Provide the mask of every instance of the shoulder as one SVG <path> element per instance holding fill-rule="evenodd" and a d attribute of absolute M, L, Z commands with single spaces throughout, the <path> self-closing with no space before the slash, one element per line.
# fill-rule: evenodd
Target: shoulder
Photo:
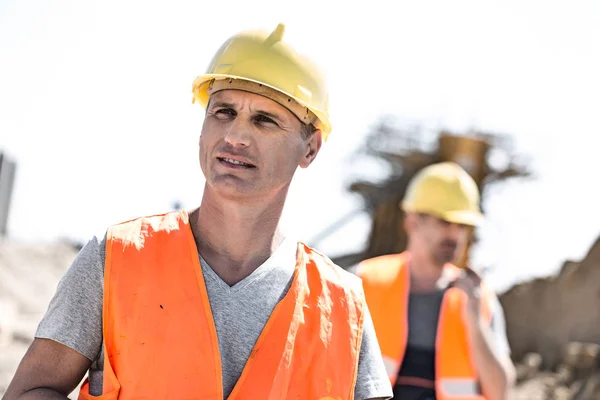
<path fill-rule="evenodd" d="M 490 328 L 492 332 L 496 351 L 500 354 L 510 355 L 511 351 L 507 336 L 505 314 L 501 303 L 497 295 L 487 284 L 483 283 L 482 286 L 485 292 L 490 312 Z"/>
<path fill-rule="evenodd" d="M 107 236 L 107 240 L 111 242 L 116 239 L 125 243 L 138 243 L 142 238 L 150 236 L 153 232 L 166 231 L 170 232 L 180 230 L 182 226 L 189 224 L 189 217 L 187 211 L 179 211 L 177 212 L 167 212 L 156 214 L 141 216 L 131 219 L 115 223 L 108 228 Z"/>
<path fill-rule="evenodd" d="M 396 279 L 402 269 L 406 264 L 408 256 L 406 252 L 401 253 L 384 255 L 364 260 L 357 265 L 356 270 L 356 274 L 365 282 L 372 286 L 384 286 L 391 285 Z"/>
<path fill-rule="evenodd" d="M 490 308 L 492 319 L 504 321 L 504 312 L 503 307 L 496 293 L 490 290 L 487 295 L 488 303 Z"/>
<path fill-rule="evenodd" d="M 363 271 L 380 268 L 392 266 L 396 266 L 404 263 L 407 258 L 407 252 L 402 253 L 386 254 L 366 259 L 360 262 L 357 267 L 357 271 Z"/>
<path fill-rule="evenodd" d="M 56 291 L 36 331 L 35 337 L 50 339 L 61 343 L 73 349 L 82 354 L 92 361 L 96 359 L 101 347 L 102 337 L 102 316 L 104 269 L 104 232 L 91 238 L 81 249 L 57 285 Z"/>
<path fill-rule="evenodd" d="M 94 272 L 99 269 L 102 271 L 104 262 L 107 230 L 97 232 L 82 246 L 66 274 L 68 276 L 83 274 Z"/>
<path fill-rule="evenodd" d="M 498 311 L 502 312 L 502 306 L 496 293 L 488 284 L 483 278 L 480 285 L 481 289 L 481 293 L 483 297 L 487 302 L 493 315 L 497 313 Z"/>
<path fill-rule="evenodd" d="M 489 317 L 492 328 L 499 327 L 504 330 L 505 320 L 504 311 L 501 303 L 495 291 L 482 279 L 481 286 L 481 297 L 485 302 L 485 307 L 487 307 Z"/>
<path fill-rule="evenodd" d="M 138 216 L 130 219 L 119 221 L 111 225 L 108 229 L 117 229 L 126 227 L 128 228 L 144 226 L 150 226 L 159 227 L 163 224 L 182 221 L 182 222 L 187 224 L 189 220 L 189 216 L 187 211 L 168 211 L 170 212 L 165 212 L 147 215 Z"/>

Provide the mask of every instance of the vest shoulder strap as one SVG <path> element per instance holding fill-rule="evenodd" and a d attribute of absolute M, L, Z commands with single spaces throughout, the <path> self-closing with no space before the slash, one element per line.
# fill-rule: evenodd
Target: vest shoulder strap
<path fill-rule="evenodd" d="M 399 274 L 406 264 L 407 260 L 407 255 L 404 251 L 403 253 L 384 255 L 368 259 L 361 262 L 357 268 L 357 275 L 363 280 L 364 284 L 373 287 L 386 287 L 392 285 L 397 279 Z"/>
<path fill-rule="evenodd" d="M 364 298 L 364 293 L 362 288 L 361 279 L 354 274 L 345 270 L 333 262 L 330 258 L 316 250 L 305 244 L 300 241 L 298 250 L 305 259 L 307 268 L 314 268 L 322 278 L 329 284 L 340 288 L 344 287 L 345 289 L 349 290 L 362 299 Z"/>
<path fill-rule="evenodd" d="M 146 238 L 154 232 L 178 230 L 180 226 L 189 224 L 189 218 L 187 212 L 182 211 L 178 212 L 170 212 L 141 217 L 121 222 L 113 225 L 109 227 L 107 240 L 122 242 L 123 246 L 133 245 L 137 248 L 142 248 Z"/>

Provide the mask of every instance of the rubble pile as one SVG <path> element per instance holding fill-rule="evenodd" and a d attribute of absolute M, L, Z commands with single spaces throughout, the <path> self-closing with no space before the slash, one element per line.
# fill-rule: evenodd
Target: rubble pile
<path fill-rule="evenodd" d="M 44 313 L 61 277 L 77 254 L 77 249 L 68 243 L 64 242 L 48 244 L 34 244 L 16 243 L 5 239 L 0 241 L 0 397 L 2 397 L 21 359 L 25 353 L 32 339 L 38 324 Z"/>
<path fill-rule="evenodd" d="M 600 329 L 600 247 L 599 238 L 581 262 L 566 261 L 557 275 L 518 284 L 500 296 L 506 317 L 508 338 L 511 346 L 513 357 L 518 369 L 519 384 L 514 398 L 526 400 L 538 399 L 589 400 L 600 399 L 600 364 L 599 359 Z"/>
<path fill-rule="evenodd" d="M 550 370 L 543 370 L 544 361 L 542 356 L 538 353 L 527 353 L 520 362 L 516 362 L 517 376 L 517 387 L 512 397 L 516 400 L 591 400 L 600 399 L 600 370 L 599 365 L 600 345 L 595 343 L 570 342 L 566 347 L 564 354 L 558 365 Z"/>

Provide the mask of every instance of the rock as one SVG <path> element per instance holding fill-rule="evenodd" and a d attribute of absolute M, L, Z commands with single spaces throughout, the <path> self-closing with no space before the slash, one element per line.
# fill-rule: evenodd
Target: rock
<path fill-rule="evenodd" d="M 526 380 L 517 386 L 513 392 L 511 399 L 520 400 L 547 400 L 549 391 L 553 385 L 554 379 L 553 374 L 546 372 L 542 372 L 531 378 Z"/>
<path fill-rule="evenodd" d="M 582 348 L 579 367 L 580 369 L 589 373 L 595 372 L 598 368 L 599 364 L 600 349 L 600 345 L 595 343 L 584 343 Z"/>
<path fill-rule="evenodd" d="M 522 373 L 523 379 L 528 379 L 536 375 L 539 371 L 543 361 L 541 355 L 537 353 L 527 353 L 523 358 L 521 365 L 522 367 Z"/>
<path fill-rule="evenodd" d="M 580 362 L 582 351 L 583 353 L 583 344 L 580 342 L 571 342 L 566 345 L 565 348 L 563 359 L 564 364 L 574 369 L 577 369 Z"/>
<path fill-rule="evenodd" d="M 560 364 L 557 368 L 556 373 L 557 379 L 559 384 L 568 386 L 572 384 L 575 378 L 574 370 L 571 366 L 564 364 Z"/>
<path fill-rule="evenodd" d="M 573 400 L 593 400 L 600 399 L 600 373 L 595 373 L 583 382 L 580 388 L 573 397 Z"/>
<path fill-rule="evenodd" d="M 572 394 L 569 388 L 565 386 L 560 386 L 556 388 L 555 387 L 552 399 L 557 400 L 571 400 L 572 398 Z"/>

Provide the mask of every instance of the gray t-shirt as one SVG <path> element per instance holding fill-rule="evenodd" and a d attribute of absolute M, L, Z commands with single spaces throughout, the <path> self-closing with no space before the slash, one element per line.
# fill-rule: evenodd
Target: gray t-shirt
<path fill-rule="evenodd" d="M 221 279 L 200 256 L 201 264 L 218 338 L 222 367 L 224 398 L 230 394 L 242 371 L 253 347 L 276 304 L 283 298 L 291 285 L 295 264 L 297 243 L 287 238 L 268 260 L 247 277 L 231 287 Z M 81 250 L 61 281 L 45 315 L 39 325 L 36 337 L 50 339 L 61 343 L 79 352 L 93 362 L 89 372 L 90 391 L 92 395 L 100 395 L 102 390 L 103 352 L 102 317 L 103 280 L 105 252 L 105 240 L 94 237 Z M 392 398 L 392 389 L 382 359 L 371 318 L 368 311 L 365 316 L 363 337 L 359 358 L 358 374 L 355 391 L 355 399 Z"/>

